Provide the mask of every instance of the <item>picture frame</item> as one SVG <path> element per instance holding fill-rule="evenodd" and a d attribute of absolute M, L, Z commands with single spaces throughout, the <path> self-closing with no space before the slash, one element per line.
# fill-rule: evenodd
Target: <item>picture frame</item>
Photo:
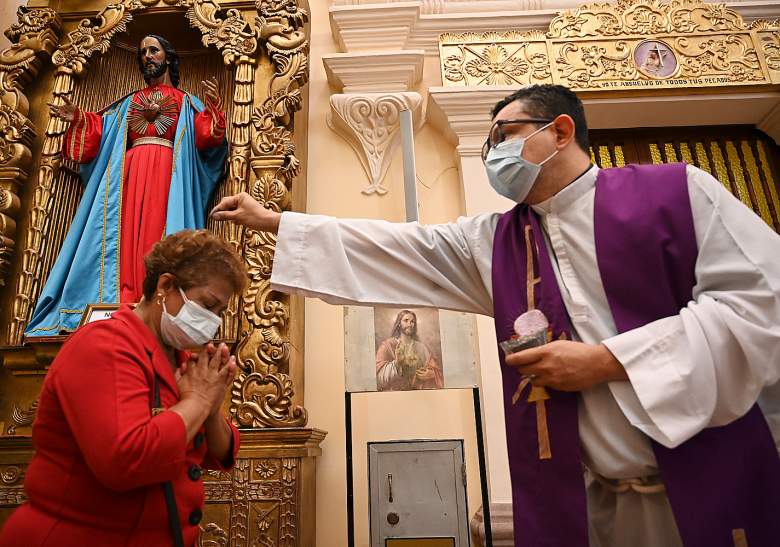
<path fill-rule="evenodd" d="M 121 303 L 105 304 L 96 304 L 87 305 L 79 323 L 78 328 L 80 328 L 90 323 L 111 318 L 112 314 L 118 310 L 119 310 L 122 305 Z"/>

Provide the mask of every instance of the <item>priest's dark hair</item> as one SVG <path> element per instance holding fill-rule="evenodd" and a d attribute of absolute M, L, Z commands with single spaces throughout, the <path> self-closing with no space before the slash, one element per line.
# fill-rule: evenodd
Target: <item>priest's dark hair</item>
<path fill-rule="evenodd" d="M 164 50 L 166 57 L 166 61 L 168 64 L 168 69 L 172 85 L 177 88 L 180 80 L 179 69 L 180 59 L 175 49 L 169 41 L 160 35 L 152 34 L 146 34 L 141 40 L 142 42 L 144 38 L 156 38 Z M 142 52 L 139 46 L 137 53 L 137 60 L 139 68 L 143 74 L 144 71 L 144 65 L 142 57 Z"/>
<path fill-rule="evenodd" d="M 560 85 L 542 84 L 544 85 L 532 85 L 520 89 L 498 102 L 492 110 L 492 118 L 496 117 L 503 108 L 515 101 L 521 101 L 526 112 L 532 117 L 551 120 L 562 114 L 567 114 L 572 118 L 575 124 L 575 139 L 580 148 L 589 154 L 588 129 L 582 102 L 576 94 L 568 88 Z"/>

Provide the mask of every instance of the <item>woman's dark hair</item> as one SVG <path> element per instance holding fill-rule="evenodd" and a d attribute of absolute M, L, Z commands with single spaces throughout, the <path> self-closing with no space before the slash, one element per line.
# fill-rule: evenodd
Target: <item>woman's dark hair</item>
<path fill-rule="evenodd" d="M 566 86 L 547 84 L 533 85 L 522 88 L 498 102 L 492 110 L 492 118 L 496 117 L 501 110 L 513 102 L 518 101 L 522 102 L 525 111 L 532 117 L 551 120 L 562 114 L 567 114 L 572 118 L 575 124 L 575 140 L 582 150 L 589 154 L 588 129 L 583 104 L 577 95 Z"/>
<path fill-rule="evenodd" d="M 143 286 L 144 297 L 148 302 L 153 299 L 160 276 L 166 272 L 176 276 L 176 284 L 184 290 L 197 286 L 205 285 L 211 278 L 224 278 L 233 286 L 235 294 L 243 291 L 248 275 L 244 262 L 226 241 L 206 230 L 184 230 L 168 236 L 154 245 L 144 258 L 146 275 Z"/>
<path fill-rule="evenodd" d="M 178 54 L 170 42 L 161 36 L 154 34 L 148 34 L 143 37 L 141 41 L 146 38 L 155 38 L 160 44 L 165 52 L 168 69 L 172 85 L 177 88 L 180 80 L 179 71 L 179 64 L 180 62 Z M 143 74 L 144 71 L 144 65 L 142 57 L 142 52 L 139 46 L 137 53 L 137 60 L 139 68 Z"/>

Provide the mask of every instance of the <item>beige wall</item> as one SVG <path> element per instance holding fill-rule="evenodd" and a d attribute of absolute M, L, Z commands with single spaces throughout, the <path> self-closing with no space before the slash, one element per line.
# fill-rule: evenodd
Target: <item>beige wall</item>
<path fill-rule="evenodd" d="M 401 221 L 404 217 L 402 163 L 400 150 L 396 153 L 384 182 L 390 191 L 384 196 L 360 194 L 368 184 L 368 179 L 356 154 L 344 140 L 328 128 L 326 120 L 331 92 L 322 63 L 322 55 L 339 52 L 332 38 L 328 16 L 329 0 L 311 0 L 311 62 L 307 212 L 342 217 L 361 217 Z M 470 389 L 437 392 L 359 394 L 353 396 L 353 444 L 356 546 L 369 545 L 367 462 L 367 442 L 398 439 L 464 439 L 467 468 L 469 518 L 481 503 L 472 396 Z M 317 547 L 343 547 L 347 544 L 344 391 L 343 308 L 308 299 L 306 303 L 306 357 L 305 398 L 310 417 L 309 425 L 328 430 L 317 472 Z M 454 148 L 432 126 L 426 125 L 416 135 L 415 143 L 418 175 L 425 185 L 418 185 L 421 222 L 428 223 L 451 221 L 464 213 Z M 427 58 L 423 83 L 416 90 L 425 96 L 427 87 L 440 85 L 437 59 Z"/>
<path fill-rule="evenodd" d="M 3 0 L 0 3 L 0 28 L 3 32 L 12 25 L 17 22 L 16 11 L 19 6 L 27 3 L 26 0 Z M 4 34 L 0 33 L 0 50 L 7 48 L 11 43 Z"/>

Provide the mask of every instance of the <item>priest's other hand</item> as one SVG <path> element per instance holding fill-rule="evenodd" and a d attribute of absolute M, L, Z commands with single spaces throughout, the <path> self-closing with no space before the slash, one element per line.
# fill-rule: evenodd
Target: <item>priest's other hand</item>
<path fill-rule="evenodd" d="M 530 378 L 533 385 L 548 387 L 561 391 L 581 391 L 602 383 L 612 381 L 626 381 L 628 377 L 623 367 L 604 345 L 595 345 L 572 341 L 555 341 L 545 345 L 521 351 L 506 357 L 506 364 L 517 369 L 520 373 Z"/>
<path fill-rule="evenodd" d="M 225 197 L 210 211 L 210 217 L 217 221 L 232 221 L 254 230 L 278 233 L 281 214 L 270 210 L 264 207 L 247 193 L 241 193 L 236 195 Z"/>

